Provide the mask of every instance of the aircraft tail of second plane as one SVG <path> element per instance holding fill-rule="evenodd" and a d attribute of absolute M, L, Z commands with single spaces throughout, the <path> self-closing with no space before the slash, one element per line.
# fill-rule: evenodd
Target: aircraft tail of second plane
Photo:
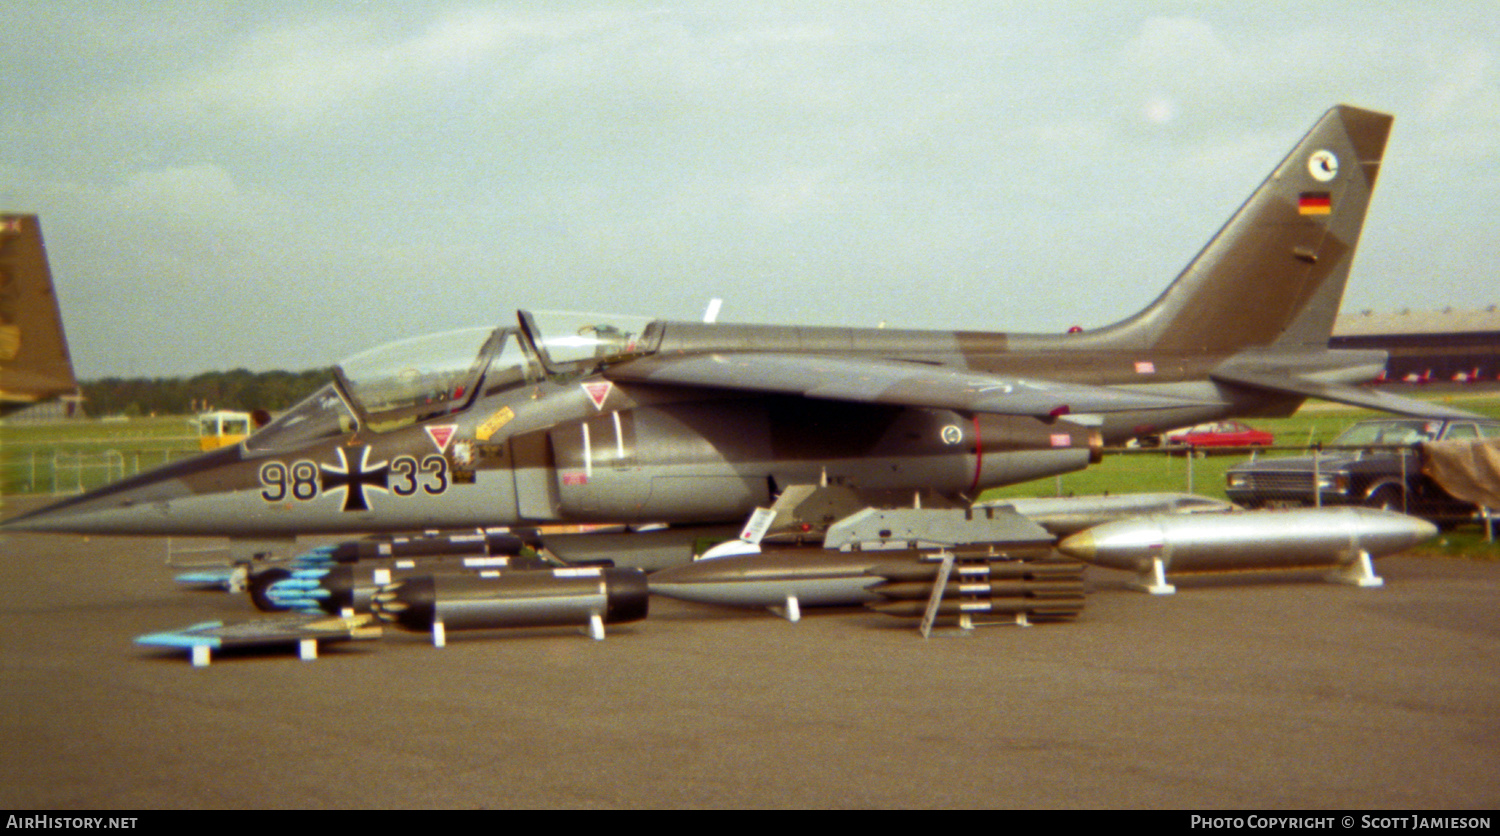
<path fill-rule="evenodd" d="M 37 215 L 0 214 L 0 415 L 35 402 L 76 392 L 77 386 Z"/>

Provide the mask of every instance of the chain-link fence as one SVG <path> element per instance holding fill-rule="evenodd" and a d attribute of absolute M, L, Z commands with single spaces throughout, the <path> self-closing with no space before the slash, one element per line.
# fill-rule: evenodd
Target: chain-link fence
<path fill-rule="evenodd" d="M 0 451 L 0 495 L 42 494 L 47 495 L 66 495 L 83 493 L 135 474 L 196 454 L 197 450 L 178 447 L 97 450 L 62 447 Z"/>

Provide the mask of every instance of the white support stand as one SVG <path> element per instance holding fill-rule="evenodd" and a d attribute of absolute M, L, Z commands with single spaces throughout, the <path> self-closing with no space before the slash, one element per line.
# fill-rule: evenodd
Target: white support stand
<path fill-rule="evenodd" d="M 318 653 L 317 640 L 312 638 L 302 639 L 299 643 L 299 658 L 305 661 L 312 661 L 318 659 Z"/>
<path fill-rule="evenodd" d="M 1029 618 L 1026 612 L 1022 611 L 1015 614 L 1015 622 L 1017 626 L 1026 627 L 1032 626 L 1029 620 Z"/>
<path fill-rule="evenodd" d="M 774 613 L 792 623 L 799 622 L 801 617 L 799 599 L 794 595 L 788 595 L 786 599 L 783 607 L 770 607 L 769 609 Z"/>
<path fill-rule="evenodd" d="M 1131 586 L 1153 595 L 1168 595 L 1175 594 L 1175 586 L 1167 583 L 1165 576 L 1165 565 L 1161 557 L 1152 558 L 1150 566 L 1140 571 L 1135 582 Z"/>
<path fill-rule="evenodd" d="M 605 638 L 604 624 L 601 615 L 596 612 L 590 614 L 589 620 L 586 631 L 589 638 L 597 641 Z"/>
<path fill-rule="evenodd" d="M 192 646 L 191 651 L 191 663 L 193 667 L 205 667 L 209 665 L 211 660 L 211 650 L 209 646 L 205 644 L 197 644 Z"/>
<path fill-rule="evenodd" d="M 442 648 L 446 646 L 446 634 L 444 622 L 435 619 L 432 626 L 432 639 L 434 648 Z"/>
<path fill-rule="evenodd" d="M 1341 565 L 1324 577 L 1330 581 L 1365 588 L 1383 587 L 1383 579 L 1374 573 L 1370 555 L 1367 551 L 1359 550 L 1357 554 L 1349 561 Z"/>

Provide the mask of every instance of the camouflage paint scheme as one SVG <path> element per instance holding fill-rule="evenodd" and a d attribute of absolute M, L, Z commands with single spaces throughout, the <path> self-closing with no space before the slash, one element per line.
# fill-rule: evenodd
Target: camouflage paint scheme
<path fill-rule="evenodd" d="M 127 480 L 7 522 L 12 529 L 90 533 L 258 536 L 564 522 L 737 521 L 790 485 L 839 484 L 864 492 L 918 491 L 964 501 L 991 487 L 1077 470 L 1096 460 L 1102 444 L 1222 418 L 1292 413 L 1308 395 L 1418 415 L 1453 411 L 1357 389 L 1383 367 L 1384 352 L 1331 351 L 1327 347 L 1392 120 L 1386 115 L 1340 105 L 1328 112 L 1151 307 L 1111 327 L 1057 335 L 772 326 L 519 313 L 517 325 L 459 333 L 454 343 L 410 341 L 345 361 L 332 384 L 243 443 Z M 426 352 L 450 358 L 442 369 L 406 359 Z"/>

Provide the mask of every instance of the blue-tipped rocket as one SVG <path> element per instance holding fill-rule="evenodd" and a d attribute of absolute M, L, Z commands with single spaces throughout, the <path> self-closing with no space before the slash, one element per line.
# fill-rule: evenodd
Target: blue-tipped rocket
<path fill-rule="evenodd" d="M 1232 512 L 1220 514 L 1172 515 L 1158 514 L 1106 523 L 1066 538 L 1057 546 L 1060 552 L 1093 565 L 1138 572 L 1137 586 L 1155 594 L 1169 594 L 1176 589 L 1166 582 L 1166 573 L 1223 572 L 1262 569 L 1293 569 L 1335 567 L 1328 579 L 1360 586 L 1379 586 L 1383 581 L 1372 572 L 1371 559 L 1404 550 L 1434 537 L 1438 529 L 1429 522 L 1393 512 L 1353 507 Z"/>
<path fill-rule="evenodd" d="M 247 591 L 258 610 L 271 611 L 297 608 L 269 595 L 269 587 L 290 577 L 299 569 L 330 567 L 336 565 L 358 565 L 366 563 L 392 565 L 401 561 L 440 561 L 458 559 L 478 561 L 493 557 L 496 566 L 555 565 L 540 557 L 524 553 L 525 547 L 540 543 L 534 536 L 523 536 L 504 531 L 474 530 L 387 536 L 319 545 L 284 560 L 238 562 L 229 566 L 198 569 L 177 575 L 177 582 L 195 587 L 225 589 L 232 592 Z M 282 583 L 283 593 L 292 587 Z"/>
<path fill-rule="evenodd" d="M 457 554 L 440 554 L 413 558 L 365 559 L 357 562 L 293 567 L 279 567 L 266 571 L 252 579 L 249 592 L 259 609 L 321 611 L 338 615 L 346 611 L 369 612 L 375 591 L 379 588 L 413 575 L 478 573 L 540 569 L 548 565 L 539 559 L 522 556 L 484 556 Z"/>
<path fill-rule="evenodd" d="M 217 566 L 192 570 L 175 575 L 173 580 L 182 585 L 204 589 L 225 590 L 233 589 L 237 581 L 243 583 L 244 568 L 239 566 Z"/>
<path fill-rule="evenodd" d="M 322 615 L 296 614 L 264 618 L 227 624 L 221 621 L 205 622 L 177 630 L 143 635 L 136 638 L 134 643 L 144 646 L 188 650 L 193 666 L 199 667 L 208 665 L 213 652 L 231 649 L 264 649 L 295 645 L 304 660 L 317 659 L 317 645 L 333 642 L 379 638 L 382 631 L 369 615 L 333 618 Z"/>
<path fill-rule="evenodd" d="M 380 588 L 375 594 L 371 609 L 380 620 L 416 631 L 431 631 L 436 646 L 443 646 L 447 629 L 479 629 L 571 625 L 585 626 L 591 638 L 603 639 L 603 625 L 641 620 L 648 614 L 649 598 L 645 572 L 637 569 L 581 567 L 474 574 L 418 575 Z"/>
<path fill-rule="evenodd" d="M 312 612 L 324 609 L 332 613 L 338 613 L 341 609 L 336 606 L 329 608 L 323 607 L 321 603 L 330 599 L 330 591 L 323 586 L 323 578 L 331 570 L 318 568 L 292 570 L 289 577 L 280 578 L 266 585 L 264 591 L 265 598 L 278 610 L 294 610 L 306 612 Z"/>

